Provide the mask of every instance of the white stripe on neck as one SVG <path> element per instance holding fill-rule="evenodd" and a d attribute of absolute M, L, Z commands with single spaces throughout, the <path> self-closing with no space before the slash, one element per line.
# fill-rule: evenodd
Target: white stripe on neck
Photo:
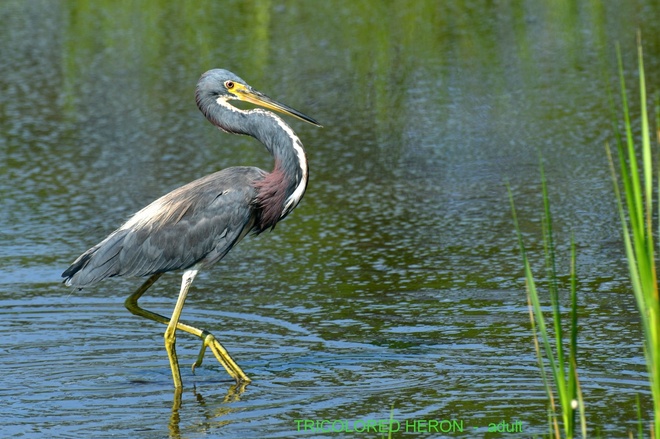
<path fill-rule="evenodd" d="M 247 115 L 251 113 L 259 113 L 264 114 L 274 119 L 282 130 L 284 130 L 287 135 L 290 139 L 294 150 L 298 159 L 298 165 L 302 174 L 302 178 L 297 184 L 295 189 L 285 202 L 283 210 L 280 217 L 285 216 L 295 208 L 302 198 L 305 192 L 308 180 L 308 168 L 306 156 L 303 148 L 302 143 L 298 137 L 288 124 L 281 118 L 272 112 L 261 109 L 243 110 L 231 105 L 226 97 L 219 97 L 215 100 L 219 105 L 233 112 L 237 112 Z"/>

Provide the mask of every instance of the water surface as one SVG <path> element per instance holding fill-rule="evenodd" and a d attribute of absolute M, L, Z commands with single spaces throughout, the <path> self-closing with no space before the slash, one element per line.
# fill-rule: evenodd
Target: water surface
<path fill-rule="evenodd" d="M 656 2 L 532 2 L 516 6 L 471 0 L 438 5 L 434 2 L 196 2 L 178 6 L 165 2 L 8 1 L 1 2 L 0 93 L 1 214 L 0 280 L 2 436 L 18 437 L 380 437 L 380 433 L 303 431 L 299 420 L 387 420 L 393 405 L 396 420 L 456 420 L 464 423 L 465 433 L 399 432 L 394 437 L 484 437 L 489 423 L 522 420 L 524 438 L 547 431 L 546 399 L 532 347 L 521 267 L 504 183 L 511 184 L 532 258 L 541 275 L 539 153 L 544 157 L 553 203 L 561 270 L 567 272 L 567 247 L 572 233 L 577 241 L 580 282 L 580 374 L 590 429 L 621 438 L 635 428 L 635 397 L 640 393 L 647 420 L 650 402 L 636 309 L 628 283 L 603 143 L 612 139 L 606 86 L 615 80 L 614 43 L 621 42 L 628 77 L 633 85 L 635 32 L 644 32 L 648 83 L 657 84 L 660 10 Z M 198 341 L 181 334 L 177 344 L 185 388 L 177 406 L 159 324 L 142 321 L 124 310 L 123 299 L 141 283 L 139 279 L 113 279 L 79 292 L 60 285 L 60 273 L 83 251 L 99 241 L 136 210 L 171 189 L 232 164 L 272 167 L 269 156 L 253 139 L 219 133 L 194 107 L 193 88 L 201 72 L 216 67 L 231 69 L 260 90 L 320 120 L 324 129 L 289 120 L 307 147 L 311 170 L 309 189 L 299 208 L 273 232 L 242 242 L 221 264 L 197 277 L 181 319 L 214 332 L 254 382 L 237 390 L 211 355 L 193 376 L 188 366 L 197 357 Z M 161 278 L 144 299 L 145 307 L 169 315 L 176 299 L 180 278 L 174 273 Z"/>

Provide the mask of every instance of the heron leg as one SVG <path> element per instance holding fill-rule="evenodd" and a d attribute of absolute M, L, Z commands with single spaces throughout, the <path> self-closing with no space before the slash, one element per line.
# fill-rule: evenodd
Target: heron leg
<path fill-rule="evenodd" d="M 151 275 L 138 289 L 125 300 L 125 307 L 133 314 L 150 320 L 169 325 L 170 319 L 160 314 L 142 308 L 138 305 L 138 301 L 151 285 L 155 283 L 157 279 L 161 277 L 162 273 Z M 180 322 L 177 325 L 177 329 L 190 333 L 201 338 L 202 331 L 194 327 L 193 327 Z"/>
<path fill-rule="evenodd" d="M 198 357 L 192 367 L 193 374 L 195 369 L 195 368 L 201 365 L 207 347 L 210 348 L 216 358 L 233 378 L 239 383 L 249 383 L 251 380 L 234 361 L 227 351 L 215 337 L 214 335 L 207 331 L 202 331 L 200 337 L 203 341 Z"/>
<path fill-rule="evenodd" d="M 197 366 L 201 365 L 206 348 L 209 347 L 218 361 L 238 383 L 249 383 L 251 381 L 243 371 L 236 363 L 225 349 L 211 333 L 177 321 L 175 328 L 196 336 L 202 339 L 202 347 L 196 361 L 192 367 L 193 373 Z M 158 322 L 169 326 L 172 320 L 160 314 L 142 308 L 138 305 L 138 301 L 142 296 L 160 277 L 163 273 L 159 273 L 151 276 L 132 294 L 125 300 L 125 306 L 132 314 Z"/>
<path fill-rule="evenodd" d="M 177 326 L 187 295 L 189 288 L 199 270 L 185 270 L 182 279 L 181 289 L 170 320 L 167 326 L 164 336 L 165 346 L 169 359 L 175 388 L 181 388 L 182 384 L 179 366 L 175 348 L 176 338 L 176 332 Z"/>

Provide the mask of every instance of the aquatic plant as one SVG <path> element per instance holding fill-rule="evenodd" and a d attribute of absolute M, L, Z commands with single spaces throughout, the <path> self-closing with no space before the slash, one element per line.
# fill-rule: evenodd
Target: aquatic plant
<path fill-rule="evenodd" d="M 558 420 L 558 411 L 561 415 L 564 434 L 567 439 L 574 438 L 576 427 L 576 414 L 579 414 L 580 428 L 583 437 L 586 437 L 586 425 L 585 410 L 577 372 L 577 294 L 576 253 L 574 240 L 571 238 L 569 287 L 570 293 L 570 336 L 568 342 L 568 355 L 564 348 L 565 342 L 562 329 L 562 319 L 559 292 L 559 276 L 557 270 L 551 212 L 546 178 L 541 160 L 540 169 L 544 209 L 543 222 L 543 241 L 554 336 L 554 352 L 552 347 L 550 331 L 546 324 L 537 286 L 527 254 L 517 216 L 512 192 L 509 187 L 509 196 L 514 223 L 517 233 L 520 250 L 523 262 L 530 319 L 535 349 L 543 383 L 549 400 L 550 434 L 558 439 L 562 436 Z M 544 355 L 550 367 L 552 381 L 548 377 L 544 364 Z M 555 400 L 552 383 L 556 390 L 559 408 Z M 543 351 L 540 346 L 539 337 L 542 341 Z"/>
<path fill-rule="evenodd" d="M 617 55 L 625 140 L 614 118 L 614 128 L 620 178 L 617 174 L 615 161 L 608 143 L 606 147 L 612 175 L 633 293 L 639 310 L 644 338 L 644 349 L 652 396 L 654 417 L 649 434 L 653 438 L 660 430 L 660 306 L 654 237 L 654 181 L 659 185 L 655 188 L 660 197 L 660 169 L 654 169 L 641 39 L 638 35 L 638 57 L 641 133 L 639 152 L 634 139 L 620 49 L 617 44 Z M 541 375 L 549 400 L 549 413 L 550 435 L 560 439 L 561 433 L 557 415 L 560 410 L 565 438 L 574 438 L 576 427 L 576 413 L 579 417 L 581 435 L 586 438 L 586 422 L 584 405 L 577 372 L 577 286 L 575 242 L 571 238 L 569 287 L 570 293 L 570 333 L 568 357 L 565 352 L 562 331 L 562 322 L 551 212 L 546 177 L 541 163 L 542 196 L 544 205 L 543 226 L 543 241 L 554 336 L 554 351 L 540 302 L 538 291 L 526 251 L 516 213 L 512 192 L 509 187 L 509 195 L 513 217 L 522 256 L 534 343 Z M 643 426 L 641 406 L 638 396 L 637 401 L 638 425 L 638 437 L 643 437 Z M 660 144 L 660 101 L 656 96 L 656 130 Z M 552 381 L 546 372 L 543 353 L 550 366 Z M 554 401 L 553 383 L 556 389 L 558 404 Z M 660 216 L 660 200 L 658 200 L 658 216 Z M 541 351 L 539 337 L 544 347 Z"/>
<path fill-rule="evenodd" d="M 654 171 L 647 106 L 647 99 L 641 38 L 638 33 L 638 66 L 640 99 L 641 139 L 641 174 L 638 163 L 637 150 L 634 139 L 629 109 L 620 48 L 617 44 L 617 53 L 621 98 L 625 132 L 625 141 L 615 121 L 614 126 L 620 173 L 618 178 L 609 144 L 606 148 L 613 178 L 628 264 L 628 268 L 633 291 L 640 315 L 644 338 L 644 349 L 652 396 L 654 419 L 651 436 L 660 432 L 660 307 L 656 261 L 656 249 L 654 241 L 653 206 L 654 179 L 660 181 Z M 660 125 L 656 117 L 657 129 Z"/>

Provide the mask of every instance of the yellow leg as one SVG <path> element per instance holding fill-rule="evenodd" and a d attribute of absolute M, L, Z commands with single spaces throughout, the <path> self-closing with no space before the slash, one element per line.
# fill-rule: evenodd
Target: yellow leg
<path fill-rule="evenodd" d="M 182 277 L 182 282 L 180 292 L 170 320 L 164 335 L 164 341 L 170 364 L 175 388 L 182 388 L 182 382 L 175 348 L 176 338 L 176 329 L 185 301 L 188 291 L 198 271 L 196 270 L 186 270 Z"/>
<path fill-rule="evenodd" d="M 175 324 L 173 321 L 175 316 L 171 319 L 140 307 L 137 302 L 147 290 L 162 274 L 155 274 L 145 281 L 143 285 L 126 299 L 125 305 L 128 310 L 135 315 L 168 325 L 166 332 L 166 349 L 168 349 L 168 355 L 172 369 L 176 389 L 177 383 L 175 368 L 178 373 L 178 363 L 172 342 L 173 359 L 167 346 L 168 331 L 171 332 L 169 338 L 174 338 L 174 328 L 178 329 L 196 336 L 202 339 L 202 347 L 196 362 L 193 365 L 193 373 L 197 366 L 201 365 L 203 356 L 207 346 L 209 347 L 219 362 L 236 381 L 239 384 L 246 384 L 252 381 L 247 376 L 231 357 L 224 347 L 219 343 L 211 333 L 177 321 L 181 311 L 179 308 Z M 190 278 L 186 287 L 186 277 L 187 271 L 182 281 L 182 287 L 177 306 L 179 306 L 179 302 L 185 301 L 185 293 L 183 299 L 181 296 L 185 287 L 186 292 L 192 282 Z M 181 381 L 179 372 L 179 387 Z M 184 304 L 181 303 L 181 310 Z M 175 313 L 178 311 L 175 306 Z"/>
<path fill-rule="evenodd" d="M 196 361 L 192 367 L 193 374 L 196 367 L 201 366 L 206 347 L 210 348 L 215 357 L 223 366 L 232 377 L 236 380 L 237 384 L 251 382 L 251 380 L 235 362 L 220 342 L 218 342 L 214 335 L 207 331 L 202 331 L 198 336 L 203 340 L 201 348 Z"/>

